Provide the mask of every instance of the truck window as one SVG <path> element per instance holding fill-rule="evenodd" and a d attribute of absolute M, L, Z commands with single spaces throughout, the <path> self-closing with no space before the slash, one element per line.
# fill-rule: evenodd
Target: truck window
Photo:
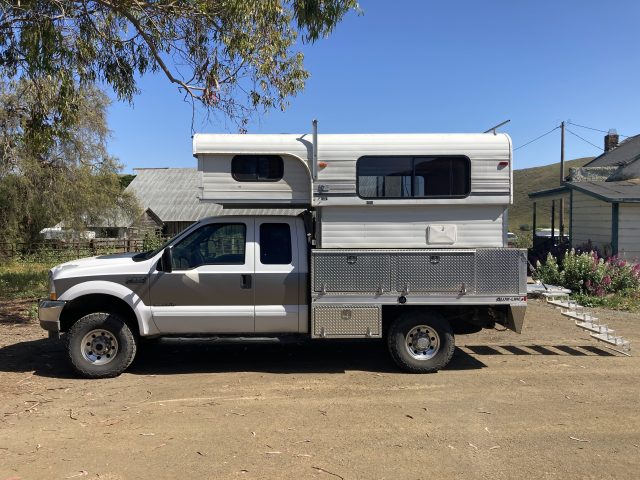
<path fill-rule="evenodd" d="M 443 156 L 425 157 L 393 156 L 368 156 L 359 158 L 356 165 L 357 175 L 357 191 L 359 196 L 366 199 L 435 198 L 458 198 L 467 196 L 470 192 L 471 178 L 471 170 L 469 157 L 463 156 Z"/>
<path fill-rule="evenodd" d="M 232 158 L 231 169 L 232 176 L 236 181 L 247 182 L 270 182 L 282 180 L 284 171 L 283 161 L 281 157 L 276 155 L 237 155 Z"/>
<path fill-rule="evenodd" d="M 274 264 L 290 264 L 292 260 L 291 235 L 289 224 L 283 223 L 264 223 L 260 225 L 260 262 L 265 265 Z"/>
<path fill-rule="evenodd" d="M 191 269 L 203 265 L 241 265 L 245 263 L 246 227 L 244 223 L 218 223 L 203 226 L 190 234 L 173 247 L 173 268 L 177 270 Z"/>

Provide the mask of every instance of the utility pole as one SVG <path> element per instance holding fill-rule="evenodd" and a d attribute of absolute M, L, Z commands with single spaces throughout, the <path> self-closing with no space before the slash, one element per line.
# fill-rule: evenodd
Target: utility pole
<path fill-rule="evenodd" d="M 562 121 L 560 126 L 561 130 L 561 141 L 560 164 L 560 186 L 564 181 L 564 171 L 565 149 L 565 123 L 566 122 Z"/>
<path fill-rule="evenodd" d="M 565 176 L 564 168 L 565 154 L 565 123 L 566 122 L 562 121 L 560 126 L 561 130 L 561 141 L 560 164 L 560 187 L 563 184 Z M 559 203 L 559 244 L 563 242 L 564 236 L 564 199 L 565 198 L 561 197 Z"/>

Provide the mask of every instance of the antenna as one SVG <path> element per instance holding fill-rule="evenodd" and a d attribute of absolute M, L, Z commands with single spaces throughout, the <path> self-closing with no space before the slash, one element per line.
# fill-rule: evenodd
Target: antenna
<path fill-rule="evenodd" d="M 510 119 L 509 119 L 505 121 L 504 121 L 485 131 L 482 133 L 490 133 L 492 132 L 495 136 L 496 134 L 496 130 L 501 127 L 510 122 Z"/>
<path fill-rule="evenodd" d="M 318 174 L 318 120 L 314 119 L 312 122 L 313 134 L 313 139 L 312 162 L 312 177 L 314 181 L 317 180 Z"/>

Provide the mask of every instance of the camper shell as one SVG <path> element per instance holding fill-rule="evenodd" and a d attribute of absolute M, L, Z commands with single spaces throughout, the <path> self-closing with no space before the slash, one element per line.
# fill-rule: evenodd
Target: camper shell
<path fill-rule="evenodd" d="M 127 367 L 136 351 L 126 347 L 133 342 L 121 332 L 132 331 L 131 338 L 188 335 L 274 336 L 295 335 L 313 339 L 348 338 L 386 338 L 391 356 L 403 371 L 432 372 L 445 367 L 454 353 L 454 333 L 476 331 L 499 323 L 519 333 L 522 329 L 526 304 L 526 251 L 507 247 L 507 210 L 513 196 L 513 168 L 511 140 L 506 134 L 318 134 L 316 129 L 310 134 L 253 135 L 197 134 L 193 136 L 193 152 L 200 170 L 197 201 L 203 205 L 222 206 L 221 214 L 197 222 L 156 251 L 114 261 L 101 258 L 53 268 L 50 276 L 51 298 L 39 305 L 40 324 L 54 335 L 68 331 L 70 356 L 75 369 L 86 377 L 115 376 Z M 104 347 L 114 355 L 124 349 L 117 362 L 104 361 Z M 116 311 L 108 305 L 118 299 Z"/>
<path fill-rule="evenodd" d="M 317 159 L 314 163 L 313 135 L 252 135 L 196 134 L 193 139 L 193 152 L 202 173 L 201 200 L 220 204 L 229 209 L 239 205 L 258 207 L 285 206 L 315 209 L 317 224 L 316 247 L 323 248 L 469 248 L 506 246 L 507 209 L 512 200 L 512 150 L 509 135 L 502 134 L 317 134 Z M 282 175 L 260 181 L 239 181 L 232 168 L 239 166 L 238 158 L 252 157 L 269 156 L 282 159 Z M 425 175 L 405 175 L 419 166 L 436 164 L 437 181 L 450 172 L 454 192 L 444 193 L 445 188 L 437 188 L 431 193 Z M 447 161 L 452 167 L 446 171 Z"/>

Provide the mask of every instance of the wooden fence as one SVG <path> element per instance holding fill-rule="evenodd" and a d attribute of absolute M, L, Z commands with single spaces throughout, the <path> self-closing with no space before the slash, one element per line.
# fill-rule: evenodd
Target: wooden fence
<path fill-rule="evenodd" d="M 45 262 L 70 260 L 83 257 L 99 255 L 142 251 L 144 242 L 142 239 L 94 239 L 78 241 L 53 241 L 33 243 L 0 243 L 0 258 L 4 260 L 13 259 L 19 259 L 23 261 Z"/>

